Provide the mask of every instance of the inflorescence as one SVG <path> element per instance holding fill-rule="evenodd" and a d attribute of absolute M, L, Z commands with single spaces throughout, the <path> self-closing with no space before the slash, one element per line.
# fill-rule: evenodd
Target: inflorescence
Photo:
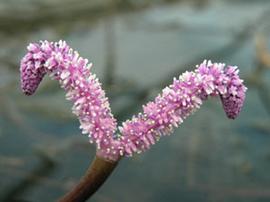
<path fill-rule="evenodd" d="M 62 88 L 67 91 L 66 98 L 74 103 L 72 110 L 74 114 L 78 116 L 83 134 L 88 134 L 91 142 L 95 142 L 97 146 L 97 154 L 101 157 L 115 161 L 122 156 L 132 156 L 133 153 L 139 153 L 148 149 L 162 136 L 170 134 L 174 128 L 183 122 L 183 120 L 196 111 L 204 101 L 210 96 L 220 96 L 224 110 L 228 118 L 234 119 L 238 116 L 245 100 L 245 93 L 247 89 L 238 75 L 239 69 L 235 66 L 227 66 L 221 63 L 211 63 L 211 61 L 205 61 L 199 65 L 194 72 L 185 72 L 178 79 L 174 78 L 173 83 L 168 87 L 164 88 L 161 94 L 157 96 L 154 100 L 143 106 L 143 112 L 126 121 L 119 128 L 120 135 L 116 138 L 117 123 L 111 112 L 108 100 L 98 80 L 94 74 L 90 72 L 92 63 L 88 63 L 88 60 L 79 56 L 78 52 L 72 50 L 65 42 L 60 40 L 59 42 L 40 41 L 39 43 L 31 43 L 28 47 L 28 52 L 21 61 L 21 84 L 23 92 L 28 96 L 34 93 L 45 74 L 49 74 L 51 78 L 59 81 Z"/>

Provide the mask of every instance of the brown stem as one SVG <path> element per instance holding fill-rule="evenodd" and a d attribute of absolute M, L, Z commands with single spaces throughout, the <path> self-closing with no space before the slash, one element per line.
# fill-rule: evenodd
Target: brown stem
<path fill-rule="evenodd" d="M 105 160 L 104 159 L 97 156 L 96 156 L 91 165 L 86 172 L 86 174 L 82 177 L 77 185 L 69 192 L 68 193 L 58 200 L 58 202 L 83 202 L 85 201 L 95 193 L 106 180 L 110 175 L 119 162 L 119 160 L 114 162 Z"/>

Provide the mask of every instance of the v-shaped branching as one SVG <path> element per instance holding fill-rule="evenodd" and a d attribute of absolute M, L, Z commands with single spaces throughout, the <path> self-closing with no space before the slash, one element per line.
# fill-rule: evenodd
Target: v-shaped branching
<path fill-rule="evenodd" d="M 38 43 L 33 43 L 28 46 L 28 52 L 21 61 L 21 86 L 23 91 L 26 95 L 30 95 L 34 93 L 45 74 L 49 74 L 51 78 L 59 81 L 61 86 L 67 92 L 66 98 L 74 103 L 72 110 L 78 117 L 81 125 L 82 133 L 88 134 L 91 142 L 95 142 L 97 146 L 97 155 L 105 159 L 116 161 L 122 156 L 131 156 L 135 152 L 139 153 L 148 149 L 162 136 L 170 134 L 174 127 L 177 127 L 188 116 L 194 112 L 201 106 L 202 102 L 210 96 L 215 97 L 220 96 L 225 111 L 228 117 L 232 119 L 236 118 L 242 108 L 245 98 L 245 93 L 247 89 L 238 75 L 239 71 L 236 66 L 227 66 L 221 63 L 211 63 L 211 61 L 205 61 L 199 65 L 194 72 L 184 72 L 178 79 L 174 78 L 173 83 L 168 87 L 164 88 L 161 94 L 157 96 L 154 100 L 143 106 L 143 112 L 123 123 L 119 129 L 120 135 L 115 136 L 117 126 L 116 121 L 111 112 L 108 100 L 96 76 L 90 71 L 92 64 L 88 64 L 88 60 L 80 57 L 78 53 L 74 51 L 63 41 L 55 42 L 41 41 Z"/>

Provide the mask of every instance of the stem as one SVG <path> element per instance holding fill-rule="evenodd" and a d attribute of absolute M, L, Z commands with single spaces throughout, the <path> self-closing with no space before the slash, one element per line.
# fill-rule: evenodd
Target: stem
<path fill-rule="evenodd" d="M 106 180 L 110 175 L 114 169 L 117 165 L 119 161 L 109 161 L 104 159 L 97 156 L 95 156 L 95 158 L 83 177 L 82 177 L 77 185 L 69 192 L 57 201 L 60 202 L 84 202 L 94 194 Z"/>

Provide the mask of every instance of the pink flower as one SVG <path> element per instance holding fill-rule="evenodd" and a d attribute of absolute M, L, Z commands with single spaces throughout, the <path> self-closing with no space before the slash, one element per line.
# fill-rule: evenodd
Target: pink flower
<path fill-rule="evenodd" d="M 225 64 L 204 61 L 194 72 L 185 72 L 168 87 L 164 88 L 161 94 L 157 96 L 154 100 L 143 106 L 143 112 L 123 123 L 119 130 L 120 134 L 116 140 L 113 133 L 116 133 L 116 121 L 111 113 L 108 100 L 96 76 L 90 72 L 91 64 L 85 59 L 81 58 L 77 52 L 72 50 L 65 42 L 61 41 L 54 43 L 45 41 L 28 45 L 28 52 L 21 62 L 21 83 L 22 89 L 25 94 L 30 95 L 34 93 L 45 74 L 47 73 L 54 79 L 59 81 L 62 88 L 67 91 L 66 97 L 74 103 L 72 109 L 73 113 L 78 116 L 83 134 L 88 134 L 91 142 L 97 143 L 97 155 L 115 161 L 121 156 L 131 156 L 135 153 L 139 153 L 148 149 L 162 136 L 170 134 L 183 120 L 196 111 L 209 96 L 220 96 L 225 111 L 228 117 L 233 119 L 237 117 L 243 105 L 245 98 L 245 93 L 247 89 L 238 75 L 238 68 L 231 66 L 225 67 Z"/>
<path fill-rule="evenodd" d="M 243 105 L 245 97 L 245 92 L 247 88 L 243 85 L 243 81 L 239 78 L 237 68 L 229 66 L 230 67 L 225 68 L 225 64 L 217 63 L 212 64 L 210 61 L 205 61 L 193 72 L 185 72 L 178 79 L 174 79 L 172 84 L 164 89 L 161 94 L 157 96 L 153 102 L 150 102 L 143 107 L 143 113 L 123 123 L 123 126 L 119 128 L 123 135 L 121 141 L 126 155 L 130 156 L 135 152 L 140 153 L 140 152 L 150 148 L 162 136 L 170 134 L 173 130 L 174 127 L 176 127 L 183 122 L 183 120 L 196 111 L 201 105 L 203 100 L 207 99 L 210 96 L 220 96 L 223 104 L 224 109 L 228 117 L 233 119 L 237 117 Z"/>
<path fill-rule="evenodd" d="M 40 41 L 40 43 L 33 43 L 28 46 L 28 52 L 21 61 L 21 84 L 22 90 L 26 95 L 30 95 L 34 93 L 45 74 L 48 73 L 52 79 L 58 80 L 62 88 L 63 88 L 67 91 L 66 98 L 74 103 L 72 110 L 74 114 L 78 116 L 83 134 L 88 134 L 91 142 L 95 142 L 97 144 L 97 148 L 104 148 L 111 147 L 113 141 L 113 135 L 116 129 L 116 121 L 111 113 L 109 103 L 104 91 L 102 90 L 101 85 L 95 75 L 90 72 L 92 64 L 88 64 L 88 60 L 80 57 L 78 53 L 74 51 L 63 41 L 56 42 Z"/>

